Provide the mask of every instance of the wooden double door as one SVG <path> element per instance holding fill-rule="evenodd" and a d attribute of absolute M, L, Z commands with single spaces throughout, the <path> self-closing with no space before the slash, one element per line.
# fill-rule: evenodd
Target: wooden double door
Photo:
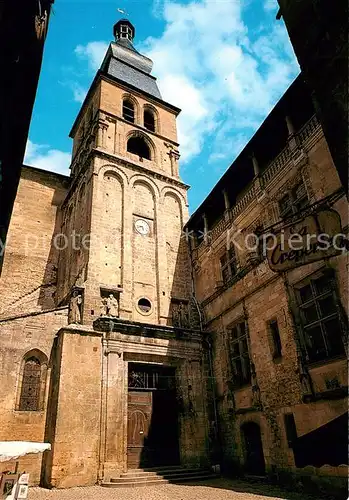
<path fill-rule="evenodd" d="M 165 376 L 161 378 L 161 383 L 153 383 L 153 376 L 151 383 L 145 384 L 149 387 L 133 387 L 140 384 L 129 384 L 128 399 L 128 431 L 127 454 L 127 465 L 129 469 L 144 467 L 153 467 L 165 465 L 174 465 L 179 463 L 178 420 L 175 390 L 166 380 L 166 371 Z M 143 367 L 137 367 L 139 371 Z"/>

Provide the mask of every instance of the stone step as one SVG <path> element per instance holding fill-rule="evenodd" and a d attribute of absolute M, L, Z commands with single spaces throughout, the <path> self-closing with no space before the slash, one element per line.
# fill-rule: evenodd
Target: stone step
<path fill-rule="evenodd" d="M 118 483 L 130 481 L 152 481 L 158 479 L 162 479 L 175 480 L 195 476 L 212 474 L 212 471 L 203 470 L 183 471 L 184 470 L 177 472 L 168 472 L 165 474 L 157 475 L 152 473 L 149 475 L 145 473 L 133 476 L 125 476 L 121 475 L 120 477 L 116 478 L 111 478 L 110 482 Z"/>
<path fill-rule="evenodd" d="M 144 468 L 128 469 L 127 473 L 128 472 L 137 472 L 141 471 L 146 472 L 155 472 L 173 470 L 182 469 L 187 470 L 179 464 L 175 464 L 177 465 L 159 466 L 156 467 Z"/>
<path fill-rule="evenodd" d="M 151 476 L 147 478 L 142 477 L 134 478 L 116 478 L 108 482 L 101 483 L 101 486 L 106 487 L 128 487 L 147 486 L 159 484 L 170 483 L 178 483 L 194 481 L 200 481 L 212 479 L 217 477 L 213 472 L 207 471 L 203 471 L 202 473 L 194 474 L 183 474 L 175 475 L 165 478 L 160 476 L 156 477 Z"/>
<path fill-rule="evenodd" d="M 126 477 L 130 478 L 137 477 L 153 477 L 166 476 L 171 474 L 182 473 L 195 473 L 200 472 L 205 469 L 194 468 L 188 469 L 177 466 L 177 467 L 165 469 L 155 469 L 151 470 L 137 469 L 129 470 L 125 473 L 121 473 L 120 477 Z"/>
<path fill-rule="evenodd" d="M 101 483 L 102 488 L 103 487 L 111 488 L 126 487 L 124 488 L 143 486 L 147 486 L 164 483 L 168 483 L 170 481 L 163 479 L 159 478 L 149 481 L 144 480 L 138 481 L 126 481 L 122 483 L 109 482 L 105 482 Z"/>

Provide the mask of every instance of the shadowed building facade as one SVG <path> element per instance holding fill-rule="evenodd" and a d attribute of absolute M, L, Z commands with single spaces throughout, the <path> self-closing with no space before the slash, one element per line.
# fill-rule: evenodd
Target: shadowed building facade
<path fill-rule="evenodd" d="M 2 75 L 0 83 L 0 229 L 0 242 L 4 245 L 19 182 L 34 102 L 36 94 L 41 67 L 43 52 L 53 0 L 28 0 L 19 7 L 18 2 L 4 1 L 0 2 L 0 44 L 7 49 L 1 51 L 0 60 Z M 3 252 L 0 250 L 0 275 L 3 261 Z"/>
<path fill-rule="evenodd" d="M 240 470 L 253 475 L 268 475 L 281 479 L 283 475 L 292 476 L 295 488 L 304 475 L 315 477 L 312 487 L 323 477 L 335 488 L 336 480 L 345 486 L 347 471 L 347 392 L 348 242 L 343 235 L 348 233 L 348 203 L 330 153 L 307 86 L 301 74 L 291 85 L 251 140 L 187 223 L 186 229 L 191 235 L 191 254 L 197 300 L 203 312 L 205 330 L 211 333 L 221 449 L 221 462 L 227 471 Z M 273 253 L 263 252 L 263 245 L 269 247 L 273 239 L 263 239 L 267 234 L 276 235 L 283 231 L 287 242 L 287 232 L 302 235 L 310 232 L 311 221 L 326 210 L 338 220 L 336 231 L 343 234 L 342 250 L 335 255 L 321 254 L 319 260 L 313 262 L 311 246 L 305 259 L 279 242 Z"/>
<path fill-rule="evenodd" d="M 134 27 L 124 19 L 115 25 L 116 42 L 112 42 L 72 128 L 73 148 L 70 178 L 24 166 L 9 232 L 9 241 L 0 284 L 1 380 L 0 439 L 49 441 L 52 445 L 51 453 L 21 460 L 20 466 L 32 473 L 32 482 L 49 486 L 66 487 L 104 482 L 134 468 L 177 466 L 199 469 L 218 464 L 229 474 L 244 472 L 255 475 L 293 473 L 308 465 L 319 469 L 326 463 L 337 470 L 343 462 L 343 446 L 331 446 L 331 440 L 345 430 L 347 381 L 345 355 L 346 343 L 347 263 L 344 255 L 337 255 L 281 273 L 272 272 L 259 248 L 246 252 L 243 241 L 248 234 L 262 235 L 270 227 L 281 225 L 307 211 L 333 207 L 340 215 L 345 229 L 347 203 L 303 77 L 296 79 L 258 131 L 199 208 L 188 221 L 187 186 L 179 178 L 176 118 L 180 110 L 163 100 L 151 71 L 152 62 L 133 48 Z M 321 434 L 328 444 L 320 455 L 314 444 Z"/>

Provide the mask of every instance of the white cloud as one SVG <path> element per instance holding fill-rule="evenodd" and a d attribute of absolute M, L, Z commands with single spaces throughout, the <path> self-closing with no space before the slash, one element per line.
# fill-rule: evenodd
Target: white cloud
<path fill-rule="evenodd" d="M 256 25 L 253 29 L 245 23 L 245 9 L 251 8 L 261 0 L 227 0 L 216 2 L 209 0 L 194 0 L 186 4 L 180 4 L 172 1 L 154 0 L 153 13 L 166 24 L 162 34 L 159 38 L 150 37 L 138 47 L 141 52 L 147 54 L 154 62 L 153 74 L 157 77 L 160 90 L 164 99 L 182 109 L 178 122 L 178 132 L 182 158 L 185 163 L 200 153 L 209 139 L 212 143 L 210 161 L 222 159 L 224 155 L 232 161 L 243 138 L 247 141 L 257 127 L 263 120 L 297 74 L 299 69 L 284 25 L 267 15 L 266 25 Z M 100 66 L 108 46 L 105 41 L 92 41 L 86 45 L 78 45 L 74 51 L 78 58 L 87 62 L 90 71 L 96 71 Z M 226 141 L 234 135 L 238 137 L 234 147 L 219 144 L 219 137 Z M 277 0 L 264 0 L 263 6 L 267 12 L 277 7 Z M 85 90 L 78 86 L 74 90 L 74 99 L 81 102 Z"/>
<path fill-rule="evenodd" d="M 85 45 L 78 45 L 75 49 L 75 53 L 78 57 L 87 61 L 89 66 L 90 70 L 95 72 L 99 69 L 103 60 L 108 47 L 107 43 L 103 41 L 93 41 Z"/>
<path fill-rule="evenodd" d="M 166 24 L 162 36 L 158 38 L 149 37 L 141 48 L 154 62 L 153 74 L 158 77 L 160 90 L 164 99 L 183 109 L 178 121 L 179 137 L 183 161 L 187 161 L 200 152 L 208 137 L 217 145 L 217 150 L 212 152 L 211 160 L 223 158 L 223 154 L 216 138 L 220 137 L 220 128 L 224 127 L 224 136 L 236 133 L 239 137 L 238 143 L 240 147 L 242 137 L 249 138 L 245 128 L 250 127 L 250 136 L 257 124 L 262 122 L 299 70 L 284 26 L 276 23 L 271 26 L 258 26 L 254 32 L 250 32 L 243 19 L 243 9 L 251 3 L 240 0 L 227 0 L 223 2 L 213 2 L 209 0 L 201 0 L 182 5 L 171 2 L 164 3 L 162 17 Z M 225 147 L 227 157 L 233 158 L 236 147 L 230 149 Z"/>
<path fill-rule="evenodd" d="M 72 92 L 73 90 L 74 101 L 75 101 L 82 104 L 84 101 L 87 94 L 87 90 L 81 85 L 75 82 L 72 82 L 70 85 Z"/>
<path fill-rule="evenodd" d="M 55 149 L 50 149 L 50 146 L 36 144 L 29 140 L 28 140 L 25 153 L 24 164 L 26 164 L 38 168 L 66 175 L 70 175 L 69 169 L 71 158 L 70 153 L 65 152 Z"/>
<path fill-rule="evenodd" d="M 264 8 L 266 11 L 277 10 L 279 7 L 277 0 L 265 0 L 264 4 Z"/>

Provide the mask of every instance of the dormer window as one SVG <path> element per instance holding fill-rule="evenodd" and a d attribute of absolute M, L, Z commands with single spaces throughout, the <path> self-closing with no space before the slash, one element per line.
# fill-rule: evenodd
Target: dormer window
<path fill-rule="evenodd" d="M 149 130 L 153 132 L 155 132 L 155 117 L 153 111 L 149 109 L 145 109 L 144 112 L 144 127 Z"/>
<path fill-rule="evenodd" d="M 135 110 L 133 102 L 129 99 L 125 99 L 123 102 L 123 117 L 125 120 L 130 122 L 133 123 L 135 122 Z"/>

